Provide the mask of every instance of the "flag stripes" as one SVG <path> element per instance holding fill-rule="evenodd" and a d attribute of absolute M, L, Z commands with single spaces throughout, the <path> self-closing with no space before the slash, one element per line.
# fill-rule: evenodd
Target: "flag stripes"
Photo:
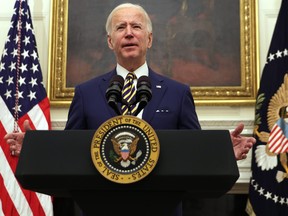
<path fill-rule="evenodd" d="M 286 136 L 284 131 L 282 129 L 278 124 L 275 124 L 272 129 L 270 134 L 269 139 L 268 146 L 270 151 L 277 154 L 287 152 L 288 146 L 288 140 Z M 277 123 L 283 121 L 282 119 L 279 119 Z M 281 126 L 284 128 L 285 128 L 285 126 Z M 285 122 L 284 124 L 281 125 L 285 125 Z"/>

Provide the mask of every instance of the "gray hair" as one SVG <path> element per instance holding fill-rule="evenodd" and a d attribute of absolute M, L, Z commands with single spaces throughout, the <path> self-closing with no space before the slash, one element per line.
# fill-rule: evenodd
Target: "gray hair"
<path fill-rule="evenodd" d="M 143 14 L 146 20 L 147 25 L 147 29 L 149 33 L 152 33 L 152 24 L 151 20 L 149 16 L 143 7 L 139 5 L 130 3 L 123 3 L 114 8 L 109 15 L 106 22 L 106 31 L 108 35 L 110 35 L 112 26 L 112 18 L 115 12 L 119 10 L 119 9 L 128 8 L 135 8 L 140 10 Z"/>

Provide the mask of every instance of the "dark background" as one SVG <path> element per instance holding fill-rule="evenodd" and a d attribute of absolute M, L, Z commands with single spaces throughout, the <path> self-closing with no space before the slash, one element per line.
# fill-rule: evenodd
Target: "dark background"
<path fill-rule="evenodd" d="M 248 197 L 248 195 L 246 194 L 228 194 L 218 198 L 212 198 L 189 200 L 183 202 L 183 216 L 246 216 L 248 215 L 245 210 Z"/>

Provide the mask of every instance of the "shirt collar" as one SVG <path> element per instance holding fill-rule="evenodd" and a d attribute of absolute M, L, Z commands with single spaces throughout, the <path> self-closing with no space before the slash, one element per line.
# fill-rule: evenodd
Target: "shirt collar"
<path fill-rule="evenodd" d="M 136 75 L 137 79 L 141 77 L 142 76 L 148 76 L 149 72 L 147 63 L 146 61 L 145 63 L 134 71 L 135 75 Z M 117 64 L 116 68 L 117 74 L 118 75 L 122 76 L 125 80 L 126 75 L 130 72 L 129 71 L 125 69 L 125 68 L 118 64 Z"/>

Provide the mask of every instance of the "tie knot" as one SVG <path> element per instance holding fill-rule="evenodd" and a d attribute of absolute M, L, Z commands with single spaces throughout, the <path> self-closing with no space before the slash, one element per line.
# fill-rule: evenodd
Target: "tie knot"
<path fill-rule="evenodd" d="M 131 80 L 132 80 L 136 79 L 136 75 L 132 72 L 129 72 L 126 77 L 126 79 Z"/>

